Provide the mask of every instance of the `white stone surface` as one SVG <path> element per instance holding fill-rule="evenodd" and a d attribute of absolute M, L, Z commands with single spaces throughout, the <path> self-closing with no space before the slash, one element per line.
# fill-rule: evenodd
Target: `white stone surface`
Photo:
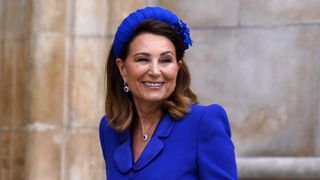
<path fill-rule="evenodd" d="M 243 157 L 237 159 L 238 171 L 240 179 L 320 179 L 320 157 L 250 157 Z"/>
<path fill-rule="evenodd" d="M 318 81 L 317 83 L 318 87 L 318 94 L 317 99 L 318 103 L 317 107 L 318 115 L 316 119 L 317 119 L 317 122 L 314 127 L 314 132 L 316 139 L 315 143 L 316 147 L 315 155 L 318 156 L 320 156 L 320 71 L 318 71 L 317 77 Z M 317 65 L 318 69 L 320 69 L 320 62 L 319 60 Z M 320 54 L 320 49 L 318 53 Z"/>
<path fill-rule="evenodd" d="M 201 102 L 205 104 L 218 103 L 224 105 L 229 115 L 233 131 L 233 136 L 237 149 L 238 155 L 311 155 L 315 152 L 313 128 L 317 118 L 318 93 L 317 78 L 319 54 L 320 30 L 319 26 L 309 26 L 307 27 L 250 28 L 233 29 L 191 30 L 194 43 L 186 59 L 191 68 L 192 74 L 192 86 L 199 96 Z"/>
<path fill-rule="evenodd" d="M 0 18 L 1 16 L 0 21 L 0 42 L 2 42 L 5 36 L 4 35 L 5 31 L 4 33 L 5 29 L 4 30 L 5 23 L 4 25 L 5 21 L 5 0 L 0 0 Z"/>
<path fill-rule="evenodd" d="M 190 0 L 160 0 L 160 5 L 166 8 L 171 10 L 175 13 L 182 19 L 187 22 L 190 27 L 194 27 L 209 28 L 219 26 L 236 26 L 238 23 L 239 5 L 239 1 L 231 0 L 196 0 L 198 1 Z"/>
<path fill-rule="evenodd" d="M 71 71 L 72 73 L 70 77 L 71 81 L 70 82 L 72 86 L 71 90 L 70 103 L 70 119 L 72 126 L 87 126 L 96 127 L 97 119 L 101 118 L 102 114 L 99 107 L 103 107 L 105 103 L 101 103 L 99 99 L 101 99 L 104 95 L 104 93 L 100 93 L 99 91 L 104 88 L 104 68 L 106 57 L 101 55 L 101 51 L 105 51 L 107 50 L 102 48 L 105 41 L 99 38 L 82 38 L 80 37 L 75 39 L 75 46 L 73 54 L 74 59 L 72 61 Z M 97 108 L 90 109 L 95 106 Z"/>
<path fill-rule="evenodd" d="M 68 16 L 67 15 L 67 1 L 57 0 L 33 0 L 33 3 L 29 2 L 30 8 L 32 11 L 32 33 L 37 34 L 45 32 L 58 33 L 62 33 L 66 32 L 67 20 Z"/>
<path fill-rule="evenodd" d="M 241 25 L 260 25 L 265 26 L 287 24 L 297 24 L 304 23 L 302 24 L 320 23 L 320 0 L 280 0 L 282 1 L 276 0 L 240 0 L 240 19 Z"/>
<path fill-rule="evenodd" d="M 28 86 L 31 94 L 30 101 L 30 121 L 41 121 L 50 123 L 55 124 L 62 124 L 64 108 L 64 103 L 65 99 L 64 94 L 64 81 L 66 81 L 65 67 L 66 63 L 65 50 L 65 39 L 63 35 L 49 34 L 44 33 L 32 39 L 31 44 L 31 61 L 30 65 L 31 71 Z"/>
<path fill-rule="evenodd" d="M 108 5 L 109 1 L 103 0 L 88 1 L 86 0 L 76 0 L 75 3 L 75 24 L 74 26 L 76 35 L 89 36 L 105 36 L 107 32 L 108 22 L 109 17 L 108 16 Z"/>
<path fill-rule="evenodd" d="M 4 2 L 3 1 L 3 5 L 6 9 L 5 8 L 5 13 L 1 18 L 4 24 L 3 25 L 3 30 L 0 30 L 0 32 L 4 30 L 5 32 L 5 38 L 8 39 L 21 39 L 25 38 L 29 35 L 30 29 L 31 13 L 30 4 L 30 0 L 18 1 L 20 0 L 14 0 L 8 1 L 8 0 Z M 1 24 L 1 19 L 0 22 Z"/>

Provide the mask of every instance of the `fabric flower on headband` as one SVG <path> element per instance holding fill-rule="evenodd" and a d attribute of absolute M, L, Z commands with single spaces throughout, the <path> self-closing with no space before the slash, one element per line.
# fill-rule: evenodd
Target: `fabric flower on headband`
<path fill-rule="evenodd" d="M 184 48 L 185 50 L 189 48 L 192 44 L 192 42 L 189 31 L 189 27 L 188 29 L 186 22 L 185 24 L 182 20 L 180 20 L 175 24 L 174 28 L 179 34 L 180 36 L 183 40 L 184 44 Z"/>
<path fill-rule="evenodd" d="M 168 10 L 158 7 L 145 7 L 147 8 L 140 9 L 132 13 L 122 21 L 115 35 L 112 49 L 115 56 L 119 58 L 123 47 L 130 38 L 139 24 L 146 20 L 157 20 L 166 23 L 178 32 L 183 41 L 184 45 L 184 50 L 188 49 L 192 44 L 192 42 L 187 24 L 178 18 L 175 14 Z"/>

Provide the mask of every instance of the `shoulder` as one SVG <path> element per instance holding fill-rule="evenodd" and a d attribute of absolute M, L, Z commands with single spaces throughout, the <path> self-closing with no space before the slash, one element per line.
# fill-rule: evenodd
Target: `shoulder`
<path fill-rule="evenodd" d="M 107 121 L 106 116 L 103 116 L 100 121 L 99 128 L 99 129 L 104 128 L 105 128 L 106 125 L 107 127 Z"/>
<path fill-rule="evenodd" d="M 197 104 L 194 104 L 190 105 L 190 112 L 193 113 L 216 113 L 217 115 L 226 116 L 226 113 L 224 109 L 221 105 L 217 104 L 213 104 L 206 106 Z"/>
<path fill-rule="evenodd" d="M 107 131 L 108 128 L 109 130 L 109 127 L 106 116 L 103 116 L 100 121 L 99 127 L 99 131 L 102 132 Z"/>
<path fill-rule="evenodd" d="M 228 120 L 227 114 L 222 106 L 217 104 L 213 104 L 213 105 L 201 107 L 196 107 L 199 111 L 203 111 L 201 116 L 198 128 L 197 141 L 197 160 L 199 168 L 199 173 L 200 179 L 205 179 L 209 177 L 215 177 L 218 179 L 237 179 L 237 171 L 235 157 L 235 148 L 231 139 L 231 133 L 230 126 Z"/>
<path fill-rule="evenodd" d="M 187 115 L 194 118 L 192 119 L 198 119 L 198 124 L 204 128 L 213 128 L 217 130 L 224 131 L 228 136 L 232 136 L 231 135 L 230 127 L 227 114 L 225 110 L 222 106 L 218 104 L 214 104 L 206 106 L 196 104 L 192 104 L 190 107 L 191 112 Z M 196 118 L 193 117 L 198 117 Z"/>
<path fill-rule="evenodd" d="M 106 134 L 109 128 L 109 127 L 106 116 L 103 116 L 100 121 L 99 126 L 100 141 L 101 141 L 105 138 L 104 137 Z"/>
<path fill-rule="evenodd" d="M 188 115 L 193 116 L 195 115 L 200 116 L 198 115 L 205 116 L 213 116 L 225 119 L 229 118 L 228 117 L 226 112 L 222 106 L 218 104 L 214 104 L 207 106 L 200 105 L 198 104 L 192 104 L 190 107 L 190 111 Z"/>
<path fill-rule="evenodd" d="M 108 121 L 106 116 L 103 116 L 100 121 L 99 128 L 100 144 L 101 142 L 102 149 L 104 153 L 107 152 L 111 151 L 115 146 L 119 143 L 120 133 L 118 132 L 109 125 Z"/>
<path fill-rule="evenodd" d="M 100 121 L 99 128 L 100 135 L 101 139 L 104 139 L 106 136 L 111 137 L 109 136 L 114 136 L 119 133 L 109 125 L 108 120 L 106 116 L 103 116 Z"/>

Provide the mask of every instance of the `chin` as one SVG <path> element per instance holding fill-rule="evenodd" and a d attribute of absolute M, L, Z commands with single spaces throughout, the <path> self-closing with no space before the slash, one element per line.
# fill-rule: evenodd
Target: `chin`
<path fill-rule="evenodd" d="M 169 97 L 165 97 L 161 96 L 162 97 L 156 96 L 148 96 L 150 97 L 146 97 L 145 100 L 145 101 L 152 102 L 163 102 Z"/>
<path fill-rule="evenodd" d="M 150 102 L 155 102 L 153 103 L 159 102 L 163 102 L 167 99 L 157 98 L 147 98 L 149 99 L 145 99 L 145 101 Z"/>

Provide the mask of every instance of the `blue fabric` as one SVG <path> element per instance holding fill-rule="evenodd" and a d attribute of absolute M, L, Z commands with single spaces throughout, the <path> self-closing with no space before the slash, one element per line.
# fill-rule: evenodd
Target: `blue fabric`
<path fill-rule="evenodd" d="M 180 35 L 183 40 L 184 44 L 184 48 L 187 49 L 192 43 L 189 32 L 189 29 L 186 24 L 179 19 L 175 14 L 168 10 L 158 7 L 145 7 L 145 8 L 137 10 L 124 19 L 118 28 L 117 32 L 116 32 L 113 44 L 113 52 L 116 57 L 120 57 L 121 52 L 123 47 L 128 40 L 132 35 L 136 28 L 139 24 L 146 20 L 157 20 L 166 23 L 176 30 Z"/>
<path fill-rule="evenodd" d="M 106 117 L 103 117 L 100 123 L 100 139 L 102 150 L 106 165 L 107 177 L 108 180 L 125 180 L 129 179 L 142 180 L 148 179 L 157 180 L 176 180 L 180 179 L 187 180 L 198 180 L 196 179 L 207 180 L 217 179 L 219 180 L 226 179 L 230 180 L 237 179 L 237 172 L 234 148 L 231 138 L 230 128 L 227 116 L 223 108 L 219 105 L 204 106 L 196 105 L 191 105 L 191 112 L 186 115 L 181 120 L 174 120 L 167 112 L 161 119 L 150 141 L 145 148 L 137 161 L 133 163 L 133 153 L 131 149 L 132 139 L 130 129 L 120 133 L 116 131 L 108 125 Z"/>

